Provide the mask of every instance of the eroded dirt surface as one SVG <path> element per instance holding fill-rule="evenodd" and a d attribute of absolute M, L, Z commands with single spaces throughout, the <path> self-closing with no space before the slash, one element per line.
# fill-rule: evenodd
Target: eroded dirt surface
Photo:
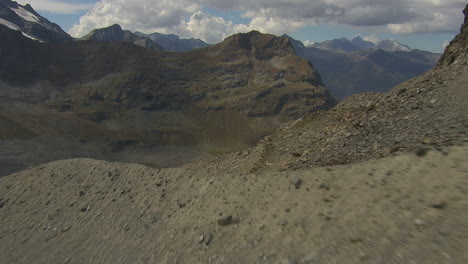
<path fill-rule="evenodd" d="M 5 177 L 0 179 L 0 253 L 3 263 L 467 263 L 468 257 L 465 250 L 468 246 L 468 202 L 466 198 L 468 190 L 468 146 L 445 148 L 441 151 L 429 151 L 423 158 L 413 153 L 353 164 L 285 172 L 267 171 L 257 174 L 213 174 L 199 173 L 186 169 L 154 169 L 140 165 L 106 162 L 87 159 L 77 159 L 54 162 Z"/>

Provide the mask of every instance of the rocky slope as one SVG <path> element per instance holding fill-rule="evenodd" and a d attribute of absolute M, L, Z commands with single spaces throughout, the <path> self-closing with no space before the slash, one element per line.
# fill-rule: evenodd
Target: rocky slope
<path fill-rule="evenodd" d="M 8 0 L 0 0 L 0 26 L 19 31 L 26 37 L 43 42 L 52 43 L 60 43 L 72 41 L 74 39 L 65 32 L 56 24 L 49 21 L 45 18 L 41 16 L 28 4 L 23 6 L 14 1 Z"/>
<path fill-rule="evenodd" d="M 134 33 L 128 30 L 123 30 L 120 25 L 116 24 L 105 28 L 95 29 L 80 39 L 81 40 L 90 40 L 102 42 L 120 42 L 124 41 L 133 43 L 144 48 L 155 50 L 163 50 L 164 48 L 156 43 L 151 39 L 145 36 L 141 36 Z"/>
<path fill-rule="evenodd" d="M 83 159 L 59 161 L 40 166 L 0 179 L 0 254 L 4 263 L 267 263 L 466 263 L 468 200 L 467 161 L 468 147 L 445 148 L 443 152 L 432 151 L 422 158 L 412 154 L 355 164 L 285 172 L 271 171 L 258 174 L 211 174 L 182 169 L 154 169 L 134 164 L 125 164 Z"/>

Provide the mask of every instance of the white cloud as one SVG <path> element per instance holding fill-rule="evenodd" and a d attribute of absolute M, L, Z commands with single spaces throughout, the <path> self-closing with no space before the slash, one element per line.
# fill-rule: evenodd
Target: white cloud
<path fill-rule="evenodd" d="M 395 34 L 406 34 L 421 33 L 444 32 L 457 32 L 459 27 L 460 21 L 459 16 L 455 16 L 451 14 L 456 12 L 434 12 L 432 13 L 427 13 L 408 22 L 394 24 L 392 23 L 388 24 L 387 26 L 390 31 Z"/>
<path fill-rule="evenodd" d="M 369 35 L 371 36 L 363 37 L 364 40 L 369 41 L 375 44 L 375 45 L 379 45 L 377 44 L 381 41 L 380 40 L 376 35 Z"/>
<path fill-rule="evenodd" d="M 461 11 L 466 4 L 466 0 L 343 0 L 194 0 L 99 0 L 89 12 L 81 18 L 79 23 L 75 25 L 70 29 L 69 33 L 76 37 L 82 36 L 94 28 L 105 27 L 115 23 L 120 24 L 124 29 L 136 30 L 148 33 L 157 32 L 178 34 L 185 37 L 196 37 L 212 43 L 221 40 L 229 34 L 246 31 L 253 29 L 275 34 L 291 33 L 302 27 L 319 23 L 341 24 L 356 27 L 379 27 L 397 34 L 409 34 L 425 32 L 444 32 L 457 33 L 463 17 Z M 211 14 L 209 10 L 237 11 L 249 22 L 236 24 L 232 20 Z"/>
<path fill-rule="evenodd" d="M 70 3 L 62 1 L 50 0 L 17 0 L 18 3 L 24 5 L 29 3 L 35 10 L 61 14 L 74 14 L 91 8 L 95 5 L 87 3 Z"/>
<path fill-rule="evenodd" d="M 109 26 L 113 24 L 120 24 L 123 28 L 131 30 L 136 30 L 144 32 L 157 32 L 167 33 L 172 32 L 179 26 L 182 21 L 194 14 L 202 8 L 196 3 L 189 0 L 162 0 L 158 1 L 138 0 L 100 0 L 87 14 L 81 17 L 79 23 L 74 25 L 69 31 L 72 36 L 79 37 L 83 36 L 93 29 Z"/>
<path fill-rule="evenodd" d="M 211 15 L 201 11 L 197 11 L 186 21 L 182 21 L 178 27 L 174 27 L 173 29 L 176 33 L 182 37 L 192 37 L 202 39 L 209 43 L 215 43 L 226 37 L 235 33 L 248 31 L 251 29 L 247 26 L 243 25 L 236 25 L 231 21 L 226 21 L 224 18 Z"/>
<path fill-rule="evenodd" d="M 445 40 L 442 45 L 442 50 L 446 50 L 444 49 L 451 43 L 447 40 Z"/>
<path fill-rule="evenodd" d="M 311 45 L 315 43 L 316 42 L 309 41 L 311 40 L 305 40 L 307 41 L 303 41 L 304 46 L 306 46 L 306 47 Z"/>

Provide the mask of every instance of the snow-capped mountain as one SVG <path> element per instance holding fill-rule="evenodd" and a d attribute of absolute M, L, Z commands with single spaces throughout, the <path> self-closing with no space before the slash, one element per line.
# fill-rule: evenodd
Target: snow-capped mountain
<path fill-rule="evenodd" d="M 0 0 L 0 25 L 10 29 L 20 31 L 25 36 L 29 38 L 43 42 L 54 43 L 59 43 L 73 40 L 73 38 L 65 32 L 56 24 L 39 15 L 29 4 L 21 5 L 14 1 L 6 0 Z"/>
<path fill-rule="evenodd" d="M 286 35 L 282 36 L 289 38 L 297 54 L 302 57 L 308 59 L 320 74 L 325 85 L 336 98 L 341 100 L 351 95 L 363 92 L 383 92 L 387 91 L 394 86 L 408 79 L 412 78 L 425 72 L 435 66 L 440 54 L 417 50 L 417 49 L 412 50 L 407 46 L 392 41 L 384 41 L 379 49 L 371 42 L 364 40 L 358 36 L 352 39 L 351 41 L 345 38 L 324 42 L 319 45 L 305 47 L 303 43 Z"/>
<path fill-rule="evenodd" d="M 349 39 L 345 38 L 338 38 L 340 39 L 336 39 L 328 40 L 323 42 L 315 43 L 309 47 L 312 47 L 327 50 L 341 51 L 350 52 L 362 50 L 359 46 L 357 46 L 350 41 Z"/>
<path fill-rule="evenodd" d="M 412 49 L 408 46 L 400 43 L 394 40 L 391 40 L 390 39 L 386 40 L 380 41 L 378 45 L 377 46 L 378 49 L 381 49 L 387 51 L 411 51 Z"/>
<path fill-rule="evenodd" d="M 313 44 L 311 47 L 327 50 L 338 51 L 343 51 L 347 52 L 360 51 L 372 49 L 380 49 L 386 51 L 411 51 L 412 49 L 408 46 L 400 43 L 394 40 L 387 39 L 387 40 L 380 41 L 378 45 L 376 45 L 369 41 L 364 40 L 359 36 L 357 36 L 351 40 L 344 38 L 334 39 L 321 42 Z"/>

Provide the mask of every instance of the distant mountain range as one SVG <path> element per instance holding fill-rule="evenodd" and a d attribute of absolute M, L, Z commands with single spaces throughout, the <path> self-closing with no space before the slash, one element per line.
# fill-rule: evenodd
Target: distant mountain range
<path fill-rule="evenodd" d="M 158 33 L 146 34 L 138 32 L 135 32 L 136 35 L 147 37 L 154 41 L 156 43 L 162 46 L 164 50 L 168 51 L 183 52 L 189 51 L 194 49 L 207 47 L 211 45 L 199 39 L 189 38 L 191 39 L 182 39 L 178 36 L 173 34 L 164 34 Z"/>
<path fill-rule="evenodd" d="M 139 32 L 134 33 L 128 30 L 123 30 L 120 25 L 116 24 L 108 27 L 93 30 L 79 40 L 91 40 L 105 42 L 112 42 L 121 41 L 130 42 L 148 49 L 172 51 L 177 52 L 185 52 L 204 47 L 211 46 L 200 39 L 180 39 L 179 36 L 172 34 L 164 34 L 158 33 L 146 34 Z"/>
<path fill-rule="evenodd" d="M 283 36 L 289 38 L 296 52 L 300 56 L 309 60 L 318 71 L 325 85 L 336 98 L 340 100 L 357 93 L 366 92 L 384 92 L 396 85 L 406 80 L 426 72 L 435 65 L 440 54 L 417 50 L 392 40 L 381 41 L 377 45 L 358 36 L 350 40 L 345 38 L 335 39 L 313 44 L 307 47 L 301 42 L 285 35 Z M 0 0 L 0 24 L 10 29 L 18 30 L 26 37 L 46 43 L 60 43 L 75 40 L 65 32 L 57 25 L 40 16 L 30 5 L 23 6 L 9 0 Z M 93 30 L 85 36 L 78 40 L 91 40 L 101 42 L 129 42 L 148 49 L 184 52 L 211 46 L 200 39 L 181 39 L 178 35 L 156 33 L 148 34 L 123 30 L 120 25 L 113 25 L 108 27 Z"/>
<path fill-rule="evenodd" d="M 392 40 L 387 40 L 380 42 L 377 46 L 371 42 L 364 40 L 358 36 L 350 40 L 344 38 L 331 40 L 305 47 L 302 42 L 296 40 L 284 34 L 284 36 L 290 39 L 298 55 L 309 60 L 320 74 L 325 85 L 339 101 L 351 95 L 364 92 L 383 92 L 387 91 L 394 86 L 404 81 L 419 75 L 433 68 L 437 62 L 440 54 L 423 51 L 415 49 L 411 49 L 407 46 Z"/>
<path fill-rule="evenodd" d="M 154 42 L 154 41 L 147 37 L 138 35 L 128 30 L 123 30 L 120 25 L 116 24 L 105 28 L 95 29 L 80 39 L 81 40 L 90 40 L 102 42 L 119 42 L 123 41 L 126 42 L 130 42 L 142 47 L 155 50 L 163 50 L 164 48 Z"/>
<path fill-rule="evenodd" d="M 306 47 L 310 47 L 328 50 L 349 52 L 360 51 L 371 49 L 375 50 L 380 49 L 386 51 L 411 51 L 411 48 L 394 40 L 387 39 L 387 40 L 380 41 L 377 45 L 370 41 L 366 41 L 359 36 L 356 36 L 351 40 L 344 38 L 335 39 L 317 43 L 308 46 Z"/>

